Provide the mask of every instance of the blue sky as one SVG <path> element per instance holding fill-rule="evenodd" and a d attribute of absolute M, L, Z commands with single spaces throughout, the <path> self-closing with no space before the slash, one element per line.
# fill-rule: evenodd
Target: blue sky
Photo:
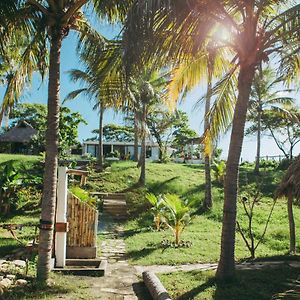
<path fill-rule="evenodd" d="M 67 73 L 71 68 L 80 68 L 81 66 L 76 53 L 76 37 L 74 33 L 70 33 L 68 37 L 64 40 L 61 55 L 61 101 L 71 91 L 79 87 L 71 82 Z M 76 100 L 70 101 L 65 104 L 75 111 L 79 111 L 89 124 L 87 125 L 81 125 L 79 129 L 79 137 L 80 141 L 92 136 L 91 131 L 98 127 L 98 113 L 92 110 L 92 104 L 86 96 L 79 96 Z M 203 123 L 203 109 L 195 109 L 194 105 L 196 101 L 204 93 L 200 85 L 188 95 L 184 103 L 180 104 L 179 108 L 187 112 L 189 116 L 191 127 L 200 134 L 202 133 Z M 25 92 L 22 102 L 41 103 L 47 104 L 47 79 L 42 83 L 40 78 L 37 74 L 33 79 L 32 87 Z M 256 153 L 256 146 L 255 137 L 245 137 L 242 155 L 243 160 L 253 161 Z M 262 155 L 277 155 L 281 154 L 274 142 L 271 139 L 263 138 L 262 145 Z M 120 28 L 118 25 L 112 26 L 105 23 L 101 23 L 97 27 L 102 34 L 109 38 L 113 38 L 119 32 Z M 122 123 L 122 115 L 109 111 L 104 115 L 105 123 Z M 220 139 L 219 146 L 224 150 L 222 155 L 225 159 L 227 155 L 230 135 L 228 134 Z M 4 87 L 0 87 L 0 100 L 4 91 Z M 300 144 L 295 150 L 296 156 L 300 151 Z"/>

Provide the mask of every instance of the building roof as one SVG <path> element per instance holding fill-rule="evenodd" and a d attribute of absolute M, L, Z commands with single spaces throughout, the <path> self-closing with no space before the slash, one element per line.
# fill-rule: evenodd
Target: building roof
<path fill-rule="evenodd" d="M 298 201 L 300 198 L 300 156 L 298 156 L 291 164 L 287 170 L 282 180 L 275 193 L 275 198 L 287 197 L 290 195 L 294 196 Z"/>
<path fill-rule="evenodd" d="M 104 141 L 103 144 L 104 145 L 125 146 L 134 146 L 134 142 L 129 142 L 111 141 Z M 97 141 L 83 141 L 83 144 L 86 145 L 99 145 L 99 141 L 95 140 Z M 153 142 L 154 141 L 148 140 L 146 142 L 146 146 L 158 147 L 158 144 Z M 140 147 L 140 142 L 139 145 Z"/>
<path fill-rule="evenodd" d="M 1 135 L 0 136 L 0 142 L 10 142 L 25 143 L 30 142 L 33 137 L 37 132 L 37 130 L 33 128 L 30 124 L 25 121 L 20 121 L 17 125 Z"/>

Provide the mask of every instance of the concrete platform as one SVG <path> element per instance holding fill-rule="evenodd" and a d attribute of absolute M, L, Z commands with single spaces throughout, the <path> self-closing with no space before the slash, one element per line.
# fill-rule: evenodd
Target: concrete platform
<path fill-rule="evenodd" d="M 67 259 L 66 262 L 66 267 L 64 268 L 53 268 L 52 271 L 56 272 L 60 272 L 64 274 L 68 274 L 84 276 L 91 276 L 96 277 L 105 276 L 107 267 L 107 260 L 101 259 L 103 260 L 97 259 Z"/>

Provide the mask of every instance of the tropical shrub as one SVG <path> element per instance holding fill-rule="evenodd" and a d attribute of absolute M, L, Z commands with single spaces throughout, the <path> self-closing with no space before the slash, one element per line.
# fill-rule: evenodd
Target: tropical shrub
<path fill-rule="evenodd" d="M 222 160 L 220 161 L 215 161 L 213 164 L 213 172 L 215 179 L 218 183 L 223 185 L 224 183 L 225 174 L 226 170 L 226 162 Z"/>
<path fill-rule="evenodd" d="M 155 225 L 157 231 L 159 231 L 160 230 L 163 213 L 163 210 L 165 206 L 165 202 L 162 197 L 161 195 L 157 196 L 156 196 L 152 193 L 147 193 L 146 196 L 146 198 L 152 206 L 151 211 L 153 215 L 154 219 L 153 218 Z"/>
<path fill-rule="evenodd" d="M 190 212 L 189 214 L 190 209 L 188 205 L 186 205 L 182 199 L 178 196 L 174 194 L 165 194 L 167 195 L 163 196 L 163 201 L 166 209 L 163 214 L 163 221 L 173 232 L 175 239 L 175 245 L 179 245 L 180 241 L 180 237 L 182 232 L 187 225 L 189 224 L 190 220 Z"/>
<path fill-rule="evenodd" d="M 20 178 L 20 174 L 17 169 L 16 163 L 13 161 L 9 161 L 4 163 L 0 166 L 1 170 L 0 183 L 0 211 L 4 214 L 6 214 L 10 212 L 11 206 L 14 201 L 12 201 L 12 197 L 13 198 L 15 199 L 15 195 L 16 189 L 19 184 L 20 186 L 22 182 Z"/>

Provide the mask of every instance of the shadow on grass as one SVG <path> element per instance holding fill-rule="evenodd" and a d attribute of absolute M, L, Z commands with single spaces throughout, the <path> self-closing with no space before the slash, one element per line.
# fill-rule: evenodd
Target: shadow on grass
<path fill-rule="evenodd" d="M 148 185 L 150 191 L 153 191 L 155 194 L 163 192 L 166 190 L 167 190 L 167 185 L 172 182 L 181 177 L 179 176 L 175 176 L 162 182 L 155 182 L 151 184 Z"/>
<path fill-rule="evenodd" d="M 27 286 L 23 287 L 15 287 L 10 289 L 1 296 L 0 297 L 1 300 L 6 300 L 39 299 L 50 299 L 51 296 L 56 299 L 55 295 L 56 296 L 60 295 L 59 298 L 63 298 L 62 294 L 67 294 L 73 291 L 70 287 L 59 286 L 53 285 L 48 287 L 46 286 L 42 286 L 35 283 L 32 283 Z"/>
<path fill-rule="evenodd" d="M 184 167 L 196 170 L 202 170 L 204 169 L 204 165 L 200 165 L 192 164 L 194 165 L 190 164 L 182 164 Z"/>
<path fill-rule="evenodd" d="M 191 289 L 177 297 L 178 300 L 199 299 L 229 300 L 234 299 L 244 300 L 285 299 L 300 299 L 300 288 L 299 281 L 300 269 L 292 268 L 288 266 L 283 266 L 279 268 L 267 268 L 259 270 L 240 270 L 236 272 L 236 278 L 229 282 L 223 282 L 217 281 L 212 272 L 187 272 L 193 277 L 193 282 L 201 282 L 198 286 L 191 287 Z M 291 295 L 295 298 L 290 297 Z"/>
<path fill-rule="evenodd" d="M 160 245 L 153 245 L 153 243 L 150 247 L 150 245 L 146 245 L 146 247 L 140 250 L 138 250 L 128 251 L 125 256 L 133 261 L 138 260 L 149 255 L 154 251 L 160 248 Z"/>

